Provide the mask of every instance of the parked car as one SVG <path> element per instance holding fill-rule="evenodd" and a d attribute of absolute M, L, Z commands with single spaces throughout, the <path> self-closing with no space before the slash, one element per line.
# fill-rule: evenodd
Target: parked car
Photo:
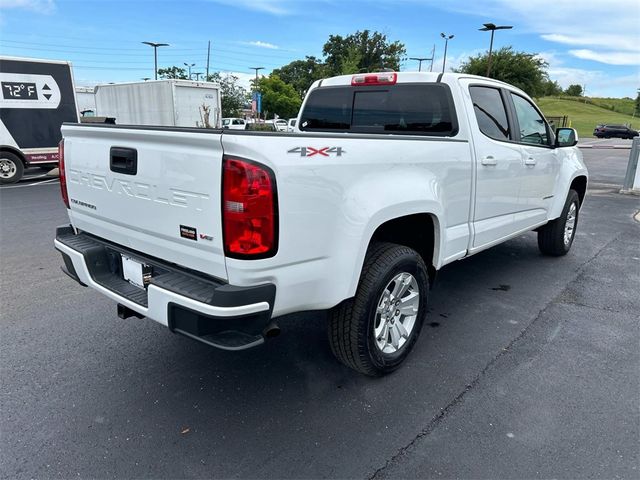
<path fill-rule="evenodd" d="M 247 123 L 244 119 L 240 118 L 222 118 L 222 128 L 225 129 L 244 130 Z"/>
<path fill-rule="evenodd" d="M 597 125 L 594 130 L 593 135 L 599 138 L 615 138 L 632 139 L 635 137 L 639 136 L 639 132 L 628 127 L 624 125 L 610 124 L 606 124 L 604 125 Z"/>
<path fill-rule="evenodd" d="M 414 346 L 428 312 L 429 291 L 438 269 L 534 229 L 541 253 L 558 257 L 570 252 L 587 186 L 587 173 L 573 128 L 558 128 L 554 134 L 531 98 L 519 88 L 488 78 L 452 73 L 387 72 L 338 76 L 313 83 L 300 111 L 298 131 L 287 135 L 263 135 L 225 130 L 220 133 L 190 129 L 123 126 L 64 125 L 61 149 L 61 189 L 71 224 L 57 228 L 55 246 L 62 254 L 65 273 L 82 285 L 91 287 L 117 302 L 119 317 L 149 317 L 171 331 L 220 349 L 239 350 L 253 347 L 278 334 L 277 317 L 310 310 L 328 310 L 328 342 L 338 361 L 366 375 L 381 375 L 398 368 Z M 572 268 L 570 264 L 557 262 L 558 271 Z"/>
<path fill-rule="evenodd" d="M 277 131 L 279 131 L 283 132 L 287 131 L 287 121 L 284 119 L 276 119 L 278 120 L 269 121 L 267 122 L 273 123 L 275 126 Z"/>
<path fill-rule="evenodd" d="M 291 118 L 293 119 L 289 119 L 287 123 L 287 132 L 293 132 L 295 129 L 296 121 L 298 120 L 295 118 Z"/>

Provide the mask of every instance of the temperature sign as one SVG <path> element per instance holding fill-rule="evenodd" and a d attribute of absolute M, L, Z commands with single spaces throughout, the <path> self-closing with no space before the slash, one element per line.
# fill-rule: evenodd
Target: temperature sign
<path fill-rule="evenodd" d="M 1 82 L 2 91 L 4 99 L 29 100 L 38 100 L 38 95 L 36 87 L 36 83 L 20 82 Z"/>

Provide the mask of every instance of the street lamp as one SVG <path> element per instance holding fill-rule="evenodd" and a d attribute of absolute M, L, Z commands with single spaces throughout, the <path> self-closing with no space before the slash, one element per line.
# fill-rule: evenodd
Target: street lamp
<path fill-rule="evenodd" d="M 254 92 L 256 95 L 258 91 L 258 71 L 263 69 L 266 67 L 249 67 L 249 69 L 251 69 L 255 70 L 255 79 Z M 258 103 L 257 94 L 256 96 L 256 117 L 257 119 L 259 114 L 258 111 Z"/>
<path fill-rule="evenodd" d="M 155 80 L 157 80 L 157 73 L 158 69 L 157 64 L 157 48 L 159 47 L 168 46 L 170 45 L 165 43 L 161 43 L 147 42 L 146 41 L 141 43 L 146 44 L 154 48 L 154 57 L 155 63 L 154 61 L 155 68 L 154 72 L 155 76 Z"/>
<path fill-rule="evenodd" d="M 445 72 L 445 68 L 447 52 L 448 42 L 450 39 L 454 38 L 454 35 L 446 35 L 445 33 L 441 33 L 441 37 L 445 39 L 445 47 L 443 63 L 442 72 L 443 73 Z"/>
<path fill-rule="evenodd" d="M 491 66 L 492 54 L 492 50 L 494 35 L 495 30 L 510 29 L 514 27 L 505 25 L 501 26 L 497 26 L 492 23 L 485 23 L 483 28 L 478 29 L 481 31 L 491 31 L 491 36 L 489 53 L 488 58 L 488 63 L 486 77 L 490 77 Z"/>
<path fill-rule="evenodd" d="M 419 72 L 421 72 L 421 66 L 423 61 L 432 60 L 433 60 L 433 57 L 428 58 L 424 57 L 411 57 L 408 59 L 413 60 L 415 60 L 419 62 Z"/>
<path fill-rule="evenodd" d="M 190 64 L 186 63 L 183 64 L 188 68 L 188 77 L 190 81 L 192 78 L 191 69 L 194 65 L 195 67 L 195 63 Z"/>
<path fill-rule="evenodd" d="M 200 75 L 203 75 L 203 72 L 195 72 L 192 74 L 196 76 L 196 81 L 199 81 L 200 79 Z"/>

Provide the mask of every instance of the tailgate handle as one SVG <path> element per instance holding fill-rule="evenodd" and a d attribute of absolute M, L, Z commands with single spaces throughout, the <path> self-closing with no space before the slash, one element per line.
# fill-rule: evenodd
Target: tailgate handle
<path fill-rule="evenodd" d="M 111 147 L 110 152 L 110 170 L 113 172 L 129 175 L 137 175 L 137 151 L 136 149 L 120 147 Z"/>

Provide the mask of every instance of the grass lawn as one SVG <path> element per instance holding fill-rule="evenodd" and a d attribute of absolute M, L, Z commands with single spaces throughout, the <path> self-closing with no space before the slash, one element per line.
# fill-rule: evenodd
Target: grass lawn
<path fill-rule="evenodd" d="M 570 126 L 576 129 L 580 137 L 592 137 L 593 131 L 597 124 L 631 124 L 631 128 L 640 129 L 640 118 L 616 112 L 587 103 L 555 97 L 542 97 L 535 101 L 546 116 L 569 116 Z M 595 100 L 625 100 L 623 99 L 592 99 Z"/>

